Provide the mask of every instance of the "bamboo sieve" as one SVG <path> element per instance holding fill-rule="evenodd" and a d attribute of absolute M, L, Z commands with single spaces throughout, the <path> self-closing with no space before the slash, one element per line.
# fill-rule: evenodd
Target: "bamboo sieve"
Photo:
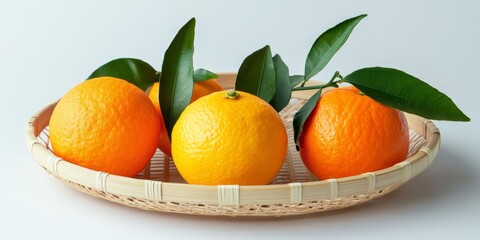
<path fill-rule="evenodd" d="M 29 120 L 27 130 L 27 144 L 32 157 L 49 173 L 76 189 L 96 197 L 129 206 L 147 210 L 197 215 L 252 216 L 276 216 L 299 215 L 338 209 L 356 205 L 384 195 L 394 190 L 430 166 L 438 151 L 440 142 L 439 129 L 430 121 L 414 115 L 406 114 L 410 129 L 410 147 L 407 159 L 391 167 L 377 171 L 349 177 L 319 181 L 304 166 L 294 145 L 292 123 L 293 115 L 315 91 L 293 92 L 291 103 L 280 113 L 286 125 L 289 138 L 288 153 L 284 165 L 270 185 L 249 186 L 227 185 L 209 186 L 186 184 L 174 166 L 172 159 L 157 150 L 151 161 L 142 172 L 133 178 L 122 177 L 81 167 L 68 162 L 56 156 L 51 149 L 48 136 L 48 125 L 55 103 L 48 105 Z M 221 74 L 217 80 L 226 88 L 233 88 L 236 74 Z"/>

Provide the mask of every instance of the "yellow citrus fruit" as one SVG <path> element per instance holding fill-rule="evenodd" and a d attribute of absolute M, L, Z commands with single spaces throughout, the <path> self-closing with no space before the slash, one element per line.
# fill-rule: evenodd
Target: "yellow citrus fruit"
<path fill-rule="evenodd" d="M 111 77 L 100 77 L 85 81 L 76 86 L 66 93 L 56 106 L 51 117 L 49 127 L 49 133 L 51 144 L 56 155 L 72 163 L 95 170 L 123 176 L 131 177 L 140 172 L 149 161 L 155 152 L 158 144 L 160 133 L 160 119 L 152 103 L 142 90 L 126 81 Z"/>
<path fill-rule="evenodd" d="M 153 103 L 160 116 L 161 122 L 160 130 L 161 129 L 159 144 L 158 146 L 162 152 L 171 157 L 172 156 L 171 151 L 171 146 L 167 131 L 164 122 L 162 114 L 160 110 L 159 99 L 158 94 L 159 96 L 159 84 L 157 81 L 152 87 L 149 93 L 149 97 Z M 192 97 L 191 102 L 195 101 L 199 98 L 214 92 L 223 90 L 222 86 L 216 81 L 216 80 L 213 79 L 195 83 Z"/>
<path fill-rule="evenodd" d="M 406 118 L 402 112 L 380 104 L 353 87 L 345 87 L 329 90 L 322 96 L 311 114 L 305 123 L 299 138 L 300 156 L 307 167 L 318 179 L 324 179 L 345 177 L 386 168 L 406 159 L 409 147 L 409 132 Z"/>
<path fill-rule="evenodd" d="M 208 185 L 230 184 L 251 185 L 268 184 L 275 176 L 283 164 L 287 150 L 287 136 L 285 127 L 282 120 L 278 114 L 268 103 L 257 97 L 245 92 L 230 90 L 213 93 L 199 99 L 188 106 L 181 115 L 173 129 L 172 136 L 172 151 L 174 163 L 182 176 L 188 183 Z"/>

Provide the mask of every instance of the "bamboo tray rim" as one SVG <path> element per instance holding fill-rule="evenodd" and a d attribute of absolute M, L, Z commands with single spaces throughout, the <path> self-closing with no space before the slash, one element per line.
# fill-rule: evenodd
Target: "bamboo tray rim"
<path fill-rule="evenodd" d="M 349 177 L 306 182 L 294 182 L 286 184 L 260 185 L 250 186 L 224 185 L 210 186 L 139 179 L 124 177 L 88 169 L 71 163 L 56 156 L 39 141 L 38 137 L 48 125 L 48 121 L 55 106 L 56 102 L 46 106 L 31 117 L 28 123 L 26 132 L 29 151 L 36 162 L 56 177 L 65 180 L 106 193 L 146 200 L 146 201 L 199 204 L 211 204 L 221 206 L 237 206 L 253 204 L 288 204 L 297 205 L 314 201 L 333 200 L 348 196 L 373 193 L 382 189 L 395 186 L 400 186 L 427 168 L 433 161 L 438 151 L 440 143 L 440 131 L 432 121 L 410 114 L 406 114 L 409 124 L 414 123 L 414 130 L 424 137 L 426 142 L 414 155 L 391 167 L 377 171 Z M 298 94 L 294 93 L 291 98 L 305 99 L 310 94 L 302 93 Z M 223 74 L 223 76 L 230 77 L 235 74 Z"/>

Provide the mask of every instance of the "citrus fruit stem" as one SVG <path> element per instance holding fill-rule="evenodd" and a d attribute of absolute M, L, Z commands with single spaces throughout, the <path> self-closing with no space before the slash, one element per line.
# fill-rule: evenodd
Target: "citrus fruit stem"
<path fill-rule="evenodd" d="M 239 95 L 234 89 L 230 89 L 225 93 L 224 97 L 230 99 L 234 99 L 238 97 Z"/>
<path fill-rule="evenodd" d="M 327 87 L 333 87 L 337 88 L 339 87 L 338 84 L 339 83 L 343 82 L 344 79 L 343 78 L 337 70 L 335 73 L 330 80 L 330 81 L 325 84 L 321 85 L 311 86 L 303 87 L 303 85 L 300 87 L 292 88 L 292 91 L 294 91 L 309 90 L 314 89 L 320 89 L 320 90 Z M 336 81 L 334 81 L 338 78 L 340 78 L 340 80 Z"/>

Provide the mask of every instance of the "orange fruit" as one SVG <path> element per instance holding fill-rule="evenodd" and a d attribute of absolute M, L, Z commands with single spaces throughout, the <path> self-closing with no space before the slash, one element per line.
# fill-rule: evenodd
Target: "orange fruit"
<path fill-rule="evenodd" d="M 160 130 L 161 128 L 160 138 L 158 146 L 162 152 L 171 157 L 172 156 L 171 151 L 171 146 L 167 131 L 164 122 L 162 114 L 160 110 L 159 100 L 158 96 L 159 92 L 159 84 L 157 81 L 152 87 L 149 93 L 149 97 L 153 103 L 160 116 L 161 122 Z M 223 90 L 223 87 L 214 79 L 204 81 L 200 82 L 195 82 L 194 87 L 193 93 L 191 103 L 199 98 L 214 92 Z"/>
<path fill-rule="evenodd" d="M 409 132 L 407 122 L 403 112 L 380 104 L 353 87 L 343 87 L 330 90 L 323 94 L 309 117 L 305 122 L 299 138 L 300 155 L 307 168 L 319 179 L 324 179 L 345 177 L 386 168 L 406 159 L 409 147 Z"/>
<path fill-rule="evenodd" d="M 49 132 L 51 144 L 56 155 L 72 163 L 95 170 L 123 176 L 131 177 L 140 172 L 149 161 L 155 152 L 158 144 L 160 133 L 160 119 L 152 103 L 142 90 L 126 81 L 111 77 L 99 77 L 81 83 L 66 93 L 56 106 L 50 119 Z"/>
<path fill-rule="evenodd" d="M 250 185 L 268 184 L 275 176 L 283 164 L 287 151 L 287 133 L 282 120 L 276 111 L 265 101 L 255 96 L 245 92 L 231 90 L 213 93 L 199 99 L 188 106 L 181 115 L 173 128 L 172 137 L 172 148 L 173 160 L 179 172 L 187 182 L 192 184 L 215 185 L 229 184 Z"/>

